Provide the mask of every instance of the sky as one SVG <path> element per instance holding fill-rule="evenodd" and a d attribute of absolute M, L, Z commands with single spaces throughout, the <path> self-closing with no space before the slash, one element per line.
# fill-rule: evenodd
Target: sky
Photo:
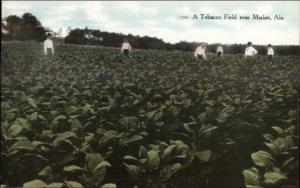
<path fill-rule="evenodd" d="M 2 18 L 12 15 L 22 16 L 24 13 L 29 12 L 36 16 L 44 26 L 56 31 L 61 28 L 65 37 L 69 25 L 72 29 L 87 27 L 91 29 L 135 35 L 156 37 L 172 43 L 181 41 L 231 44 L 236 43 L 244 43 L 251 41 L 255 44 L 296 45 L 300 44 L 300 1 L 194 1 L 177 1 L 173 2 L 169 1 L 2 1 Z M 237 14 L 237 16 L 250 16 L 251 20 L 223 20 L 224 14 Z M 201 14 L 208 14 L 211 16 L 221 16 L 222 20 L 201 19 Z M 262 16 L 270 16 L 271 20 L 252 20 L 253 13 Z M 285 20 L 272 20 L 276 14 L 281 15 Z M 188 19 L 183 19 L 179 16 L 188 16 Z M 192 19 L 196 15 L 198 19 Z"/>

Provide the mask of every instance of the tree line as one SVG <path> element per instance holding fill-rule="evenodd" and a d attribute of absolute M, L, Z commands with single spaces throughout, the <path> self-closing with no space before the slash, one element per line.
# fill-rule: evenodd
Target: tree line
<path fill-rule="evenodd" d="M 2 18 L 1 29 L 1 39 L 4 40 L 15 40 L 24 41 L 28 40 L 37 41 L 41 41 L 45 40 L 46 36 L 47 33 L 51 30 L 44 27 L 43 27 L 41 23 L 35 16 L 30 13 L 26 13 L 21 17 L 15 15 L 11 15 L 3 19 Z"/>
<path fill-rule="evenodd" d="M 183 41 L 173 44 L 165 42 L 161 39 L 154 37 L 134 35 L 130 34 L 126 35 L 121 33 L 108 32 L 104 31 L 90 29 L 86 28 L 82 29 L 76 28 L 78 29 L 71 30 L 69 34 L 65 38 L 65 42 L 72 44 L 93 45 L 97 45 L 113 47 L 120 47 L 122 43 L 125 38 L 131 43 L 134 48 L 141 49 L 171 50 L 194 51 L 199 44 L 198 42 L 189 42 Z M 283 55 L 299 55 L 300 51 L 300 46 L 294 45 L 279 45 L 275 46 L 276 54 Z M 247 44 L 224 44 L 223 46 L 225 53 L 234 54 L 243 54 Z M 266 55 L 266 46 L 262 45 L 253 45 L 258 51 L 262 55 Z M 215 52 L 218 44 L 207 44 L 207 52 Z M 90 39 L 86 37 L 87 34 L 96 37 Z M 97 40 L 98 37 L 104 40 Z"/>
<path fill-rule="evenodd" d="M 194 51 L 198 43 L 196 42 L 189 42 L 183 41 L 173 44 L 165 42 L 161 39 L 154 37 L 134 35 L 130 34 L 126 35 L 121 33 L 103 31 L 86 28 L 83 29 L 77 28 L 72 30 L 71 30 L 64 40 L 65 43 L 88 45 L 96 45 L 112 47 L 120 47 L 124 39 L 127 38 L 134 48 L 139 49 L 173 50 Z M 25 13 L 21 18 L 15 15 L 11 15 L 3 19 L 2 20 L 1 28 L 2 40 L 18 40 L 22 41 L 29 40 L 44 41 L 48 33 L 53 33 L 51 29 L 43 27 L 40 21 L 35 16 L 30 13 Z M 283 55 L 299 55 L 300 51 L 300 46 L 294 45 L 287 45 L 283 46 L 274 46 L 276 54 Z M 236 54 L 244 53 L 244 49 L 246 48 L 246 44 L 229 44 L 231 45 L 224 44 L 223 46 L 225 53 Z M 259 52 L 259 54 L 266 54 L 266 46 L 260 45 L 253 45 Z M 218 44 L 207 44 L 207 52 L 214 52 Z M 86 37 L 91 36 L 93 37 Z"/>

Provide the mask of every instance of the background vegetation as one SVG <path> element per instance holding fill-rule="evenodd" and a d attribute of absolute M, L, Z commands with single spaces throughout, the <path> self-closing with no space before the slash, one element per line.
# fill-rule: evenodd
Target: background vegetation
<path fill-rule="evenodd" d="M 71 44 L 94 45 L 113 47 L 120 47 L 124 39 L 126 37 L 135 49 L 146 49 L 167 50 L 171 50 L 194 51 L 196 47 L 200 41 L 194 42 L 187 42 L 183 41 L 173 44 L 164 42 L 163 40 L 155 37 L 143 36 L 137 36 L 130 34 L 126 35 L 121 33 L 116 33 L 85 28 L 83 29 L 78 28 L 71 30 L 64 40 L 67 43 Z M 50 28 L 44 28 L 37 18 L 30 13 L 25 13 L 21 18 L 17 16 L 13 15 L 7 17 L 2 20 L 2 40 L 31 40 L 44 41 L 47 32 L 53 33 Z M 274 46 L 276 54 L 281 55 L 300 55 L 300 46 L 295 46 L 291 45 L 289 46 Z M 243 54 L 247 44 L 223 44 L 224 46 L 225 53 L 234 54 Z M 266 46 L 260 45 L 253 45 L 258 50 L 259 54 L 264 55 L 266 54 Z M 207 44 L 207 52 L 215 52 L 217 44 Z M 90 35 L 95 36 L 92 38 L 87 38 L 86 35 Z M 97 38 L 101 38 L 104 40 L 97 40 Z"/>

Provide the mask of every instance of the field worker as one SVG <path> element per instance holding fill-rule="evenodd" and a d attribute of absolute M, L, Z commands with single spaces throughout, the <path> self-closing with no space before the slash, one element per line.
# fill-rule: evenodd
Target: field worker
<path fill-rule="evenodd" d="M 223 50 L 223 46 L 222 48 L 221 44 L 218 44 L 216 51 L 218 57 L 221 57 L 222 56 L 224 51 Z"/>
<path fill-rule="evenodd" d="M 127 39 L 124 39 L 124 41 L 122 45 L 121 52 L 122 53 L 126 56 L 128 56 L 131 51 L 131 49 L 132 49 L 130 44 L 129 43 Z"/>
<path fill-rule="evenodd" d="M 204 43 L 201 43 L 196 49 L 194 55 L 196 57 L 199 63 L 200 62 L 202 61 L 200 60 L 206 60 L 206 56 L 205 53 L 206 47 Z"/>
<path fill-rule="evenodd" d="M 48 54 L 48 50 L 49 52 L 51 49 L 52 55 L 54 54 L 54 50 L 53 41 L 51 39 L 51 34 L 48 34 L 48 36 L 46 40 L 44 42 L 44 52 L 46 56 Z"/>
<path fill-rule="evenodd" d="M 247 48 L 245 50 L 245 58 L 248 56 L 253 56 L 257 54 L 258 53 L 256 49 L 253 47 L 252 46 L 252 42 L 248 42 L 247 44 Z"/>
<path fill-rule="evenodd" d="M 274 51 L 272 46 L 270 43 L 267 47 L 267 54 L 269 62 L 272 61 L 274 55 Z"/>

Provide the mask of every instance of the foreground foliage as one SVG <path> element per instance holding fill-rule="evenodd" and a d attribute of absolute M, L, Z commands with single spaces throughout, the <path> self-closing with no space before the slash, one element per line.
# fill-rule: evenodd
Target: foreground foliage
<path fill-rule="evenodd" d="M 39 187 L 130 187 L 137 185 L 141 187 L 156 187 L 160 186 L 179 187 L 274 187 L 286 185 L 296 186 L 298 169 L 298 124 L 300 62 L 298 57 L 277 57 L 274 63 L 267 63 L 262 56 L 245 62 L 239 55 L 229 55 L 221 59 L 209 55 L 209 63 L 197 64 L 191 54 L 182 52 L 136 51 L 132 58 L 122 58 L 118 49 L 64 45 L 56 47 L 57 54 L 51 57 L 43 57 L 39 44 L 4 44 L 2 52 L 1 123 L 1 135 L 2 183 L 10 186 Z"/>

